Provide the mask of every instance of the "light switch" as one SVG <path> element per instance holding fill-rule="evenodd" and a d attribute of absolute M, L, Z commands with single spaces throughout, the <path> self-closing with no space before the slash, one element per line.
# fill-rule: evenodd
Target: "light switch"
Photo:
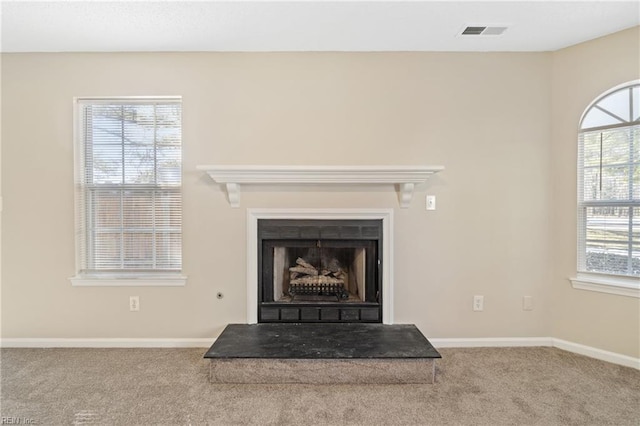
<path fill-rule="evenodd" d="M 426 210 L 436 210 L 436 199 L 435 195 L 427 195 L 426 198 Z"/>

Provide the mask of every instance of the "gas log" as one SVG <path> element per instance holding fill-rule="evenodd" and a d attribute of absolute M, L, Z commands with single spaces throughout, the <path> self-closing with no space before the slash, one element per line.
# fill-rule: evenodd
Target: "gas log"
<path fill-rule="evenodd" d="M 327 268 L 320 270 L 312 265 L 302 258 L 296 258 L 296 266 L 289 267 L 290 277 L 289 293 L 291 296 L 300 295 L 313 295 L 336 296 L 342 299 L 348 298 L 348 293 L 344 287 L 346 275 L 336 259 L 331 259 Z"/>

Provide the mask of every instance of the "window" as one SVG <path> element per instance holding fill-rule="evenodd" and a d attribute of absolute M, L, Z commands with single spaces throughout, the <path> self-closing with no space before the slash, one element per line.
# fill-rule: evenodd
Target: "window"
<path fill-rule="evenodd" d="M 584 113 L 580 126 L 578 146 L 578 278 L 590 276 L 599 285 L 611 285 L 634 290 L 640 288 L 640 199 L 640 82 L 633 82 L 609 91 L 595 101 Z"/>
<path fill-rule="evenodd" d="M 76 285 L 118 284 L 123 285 L 183 285 L 185 279 L 180 276 L 182 267 L 181 135 L 181 98 L 148 98 L 138 99 L 118 98 L 86 99 L 76 99 L 76 208 L 77 276 L 71 281 Z"/>

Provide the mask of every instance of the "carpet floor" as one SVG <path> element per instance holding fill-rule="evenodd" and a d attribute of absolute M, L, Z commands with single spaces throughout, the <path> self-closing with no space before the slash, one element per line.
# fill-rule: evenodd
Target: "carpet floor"
<path fill-rule="evenodd" d="M 416 385 L 233 385 L 210 384 L 208 380 L 209 361 L 202 358 L 204 349 L 0 349 L 0 413 L 4 424 L 78 425 L 89 424 L 120 425 L 497 425 L 640 425 L 640 371 L 592 359 L 553 348 L 536 348 L 488 348 L 440 349 L 443 358 L 436 362 L 436 383 Z"/>

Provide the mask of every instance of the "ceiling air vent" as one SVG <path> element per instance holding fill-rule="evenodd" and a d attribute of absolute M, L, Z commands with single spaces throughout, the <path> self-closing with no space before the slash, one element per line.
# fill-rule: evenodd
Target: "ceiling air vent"
<path fill-rule="evenodd" d="M 508 26 L 483 26 L 476 25 L 472 26 L 466 26 L 459 35 L 482 36 L 498 36 L 503 34 L 506 30 Z"/>

